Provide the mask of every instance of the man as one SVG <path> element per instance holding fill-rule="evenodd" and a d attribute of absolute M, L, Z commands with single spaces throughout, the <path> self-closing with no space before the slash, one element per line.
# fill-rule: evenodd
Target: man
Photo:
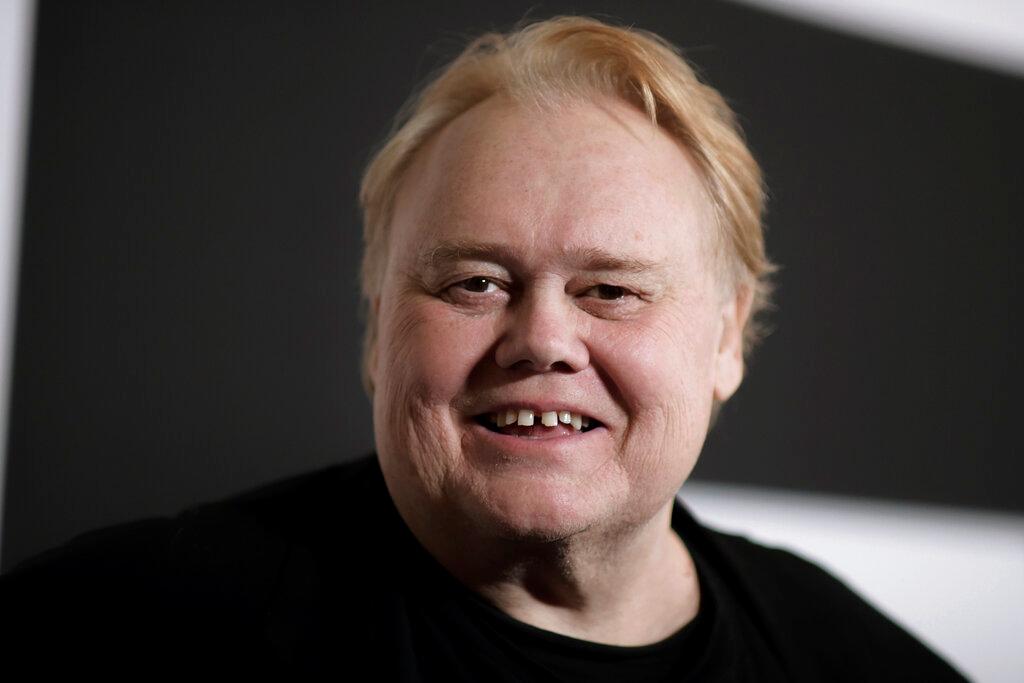
<path fill-rule="evenodd" d="M 451 574 L 517 619 L 567 635 L 616 645 L 642 645 L 662 640 L 689 622 L 698 611 L 699 591 L 692 560 L 669 523 L 675 494 L 696 462 L 715 403 L 731 396 L 742 375 L 742 336 L 757 279 L 735 256 L 710 196 L 715 190 L 685 147 L 649 120 L 655 115 L 682 129 L 689 125 L 663 103 L 650 113 L 621 98 L 615 88 L 637 88 L 622 71 L 630 49 L 645 48 L 666 65 L 679 59 L 658 42 L 574 19 L 532 26 L 507 42 L 489 38 L 477 44 L 425 93 L 419 109 L 370 168 L 364 190 L 370 247 L 365 290 L 372 303 L 369 373 L 380 464 L 396 506 L 414 534 Z M 604 83 L 568 80 L 573 68 L 587 74 L 573 50 L 590 50 L 608 43 Z M 742 210 L 756 215 L 761 192 L 750 157 Z M 403 136 L 434 108 L 446 110 L 412 144 Z M 722 102 L 679 94 L 710 111 Z M 754 237 L 757 269 L 766 270 L 759 235 Z M 648 84 L 657 99 L 671 84 Z M 681 81 L 679 89 L 697 90 L 697 83 Z M 724 119 L 718 127 L 735 137 Z"/>
<path fill-rule="evenodd" d="M 738 389 L 771 272 L 760 229 L 761 177 L 721 96 L 698 80 L 674 50 L 653 35 L 578 18 L 560 18 L 476 41 L 421 93 L 367 170 L 362 189 L 366 234 L 363 287 L 369 308 L 365 368 L 373 403 L 377 456 L 169 519 L 103 532 L 31 564 L 6 581 L 5 593 L 18 654 L 73 651 L 84 663 L 184 669 L 200 663 L 235 672 L 275 668 L 380 680 L 958 680 L 946 664 L 822 571 L 800 559 L 702 528 L 674 498 L 695 463 L 717 407 Z"/>

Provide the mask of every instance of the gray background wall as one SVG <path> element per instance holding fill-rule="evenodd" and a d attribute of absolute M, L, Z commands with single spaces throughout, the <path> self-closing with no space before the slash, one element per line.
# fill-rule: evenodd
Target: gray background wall
<path fill-rule="evenodd" d="M 769 247 L 781 270 L 774 332 L 755 358 L 747 382 L 712 433 L 696 478 L 1021 512 L 1019 449 L 1014 433 L 1021 369 L 1015 350 L 1021 305 L 1018 266 L 1024 84 L 1020 79 L 872 43 L 750 9 L 718 2 L 622 3 L 292 3 L 83 3 L 42 0 L 38 10 L 5 499 L 3 567 L 89 528 L 141 516 L 172 513 L 186 505 L 366 452 L 372 445 L 369 408 L 359 386 L 356 273 L 360 231 L 354 196 L 361 168 L 409 90 L 478 31 L 563 12 L 598 13 L 656 31 L 677 43 L 737 108 L 771 188 Z"/>

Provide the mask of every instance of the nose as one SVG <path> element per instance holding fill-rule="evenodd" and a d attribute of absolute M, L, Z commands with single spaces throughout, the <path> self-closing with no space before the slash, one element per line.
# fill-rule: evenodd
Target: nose
<path fill-rule="evenodd" d="M 506 327 L 495 352 L 495 361 L 503 369 L 522 367 L 538 372 L 560 371 L 567 372 L 579 372 L 589 365 L 589 351 L 581 336 L 581 323 L 576 309 L 560 295 L 543 296 L 539 294 L 525 297 L 508 310 Z"/>

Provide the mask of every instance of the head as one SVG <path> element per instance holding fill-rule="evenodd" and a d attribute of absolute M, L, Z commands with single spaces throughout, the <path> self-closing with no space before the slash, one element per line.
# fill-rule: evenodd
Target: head
<path fill-rule="evenodd" d="M 366 232 L 362 288 L 369 307 L 364 369 L 373 402 L 378 451 L 393 495 L 406 516 L 441 515 L 511 537 L 561 538 L 590 528 L 641 523 L 663 508 L 694 465 L 716 406 L 733 394 L 742 379 L 744 358 L 757 339 L 756 315 L 766 304 L 768 264 L 760 225 L 763 197 L 760 171 L 746 147 L 731 112 L 718 93 L 700 82 L 679 54 L 655 35 L 580 18 L 559 18 L 476 40 L 412 101 L 398 126 L 366 170 L 361 193 Z M 569 412 L 570 424 L 540 425 L 553 413 Z M 531 410 L 536 425 L 504 425 L 514 411 L 516 422 L 529 422 Z M 573 425 L 576 413 L 591 426 Z"/>

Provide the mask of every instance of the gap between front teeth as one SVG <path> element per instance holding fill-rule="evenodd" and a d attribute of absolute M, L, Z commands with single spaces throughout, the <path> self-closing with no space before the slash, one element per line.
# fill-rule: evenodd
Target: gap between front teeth
<path fill-rule="evenodd" d="M 491 419 L 499 428 L 514 424 L 518 426 L 534 426 L 536 418 L 536 412 L 526 409 L 508 409 L 491 415 Z M 577 430 L 589 426 L 590 420 L 584 416 L 566 411 L 542 411 L 540 415 L 541 425 L 548 427 L 554 427 L 560 423 L 570 425 Z"/>

